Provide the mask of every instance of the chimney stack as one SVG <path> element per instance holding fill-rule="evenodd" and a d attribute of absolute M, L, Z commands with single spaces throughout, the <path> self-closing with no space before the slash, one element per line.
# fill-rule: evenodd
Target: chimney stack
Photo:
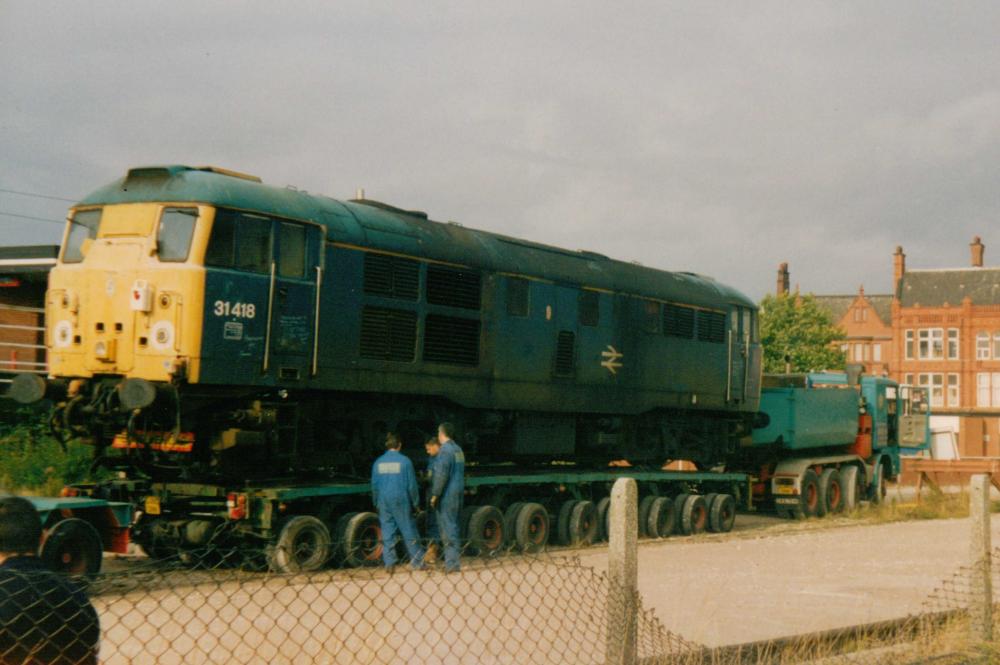
<path fill-rule="evenodd" d="M 979 236 L 975 236 L 972 243 L 970 244 L 971 256 L 971 267 L 983 267 L 984 251 L 984 246 Z"/>
<path fill-rule="evenodd" d="M 783 262 L 779 266 L 777 273 L 776 290 L 776 295 L 780 296 L 789 294 L 790 282 L 790 277 L 787 262 Z"/>
<path fill-rule="evenodd" d="M 905 255 L 902 246 L 897 246 L 896 250 L 893 256 L 894 272 L 893 285 L 894 283 L 894 292 L 898 292 L 899 283 L 905 273 Z"/>

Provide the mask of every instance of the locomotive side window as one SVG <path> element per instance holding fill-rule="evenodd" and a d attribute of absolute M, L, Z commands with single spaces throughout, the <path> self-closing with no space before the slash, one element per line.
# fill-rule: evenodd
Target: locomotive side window
<path fill-rule="evenodd" d="M 530 282 L 522 278 L 508 277 L 507 282 L 506 305 L 508 316 L 525 317 L 529 316 L 530 300 L 529 302 Z"/>
<path fill-rule="evenodd" d="M 298 224 L 280 223 L 279 241 L 278 272 L 281 277 L 300 278 L 305 277 L 306 259 L 306 228 Z"/>
<path fill-rule="evenodd" d="M 62 259 L 64 263 L 73 263 L 82 261 L 83 257 L 82 247 L 86 239 L 96 239 L 102 211 L 98 209 L 76 212 L 71 221 Z"/>
<path fill-rule="evenodd" d="M 218 210 L 216 215 L 208 248 L 206 252 L 205 265 L 232 268 L 261 273 L 269 272 L 271 252 L 271 220 L 265 217 L 222 210 Z"/>
<path fill-rule="evenodd" d="M 441 305 L 466 309 L 476 310 L 480 309 L 481 283 L 480 274 L 468 270 L 458 269 L 437 265 L 429 265 L 427 271 L 427 303 L 435 305 Z"/>
<path fill-rule="evenodd" d="M 580 292 L 578 303 L 579 321 L 581 325 L 590 326 L 598 326 L 600 317 L 599 296 L 597 292 L 584 290 Z"/>
<path fill-rule="evenodd" d="M 660 303 L 649 300 L 641 300 L 642 312 L 642 328 L 645 332 L 654 333 L 659 333 L 661 320 Z"/>
<path fill-rule="evenodd" d="M 157 251 L 160 262 L 182 262 L 187 260 L 198 212 L 197 208 L 165 208 L 162 213 L 157 233 Z"/>

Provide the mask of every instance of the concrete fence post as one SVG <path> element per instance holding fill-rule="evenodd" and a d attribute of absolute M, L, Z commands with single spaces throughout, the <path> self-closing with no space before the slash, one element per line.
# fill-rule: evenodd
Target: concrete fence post
<path fill-rule="evenodd" d="M 971 525 L 970 558 L 970 600 L 969 613 L 971 638 L 978 641 L 991 641 L 993 636 L 991 560 L 991 528 L 989 502 L 990 486 L 990 476 L 985 474 L 972 475 L 970 486 L 970 517 Z"/>
<path fill-rule="evenodd" d="M 620 478 L 614 484 L 611 494 L 609 529 L 609 557 L 608 570 L 609 584 L 606 662 L 610 665 L 631 665 L 636 662 L 637 648 L 638 609 L 637 598 L 637 530 L 638 524 L 637 489 L 636 480 L 629 478 Z"/>

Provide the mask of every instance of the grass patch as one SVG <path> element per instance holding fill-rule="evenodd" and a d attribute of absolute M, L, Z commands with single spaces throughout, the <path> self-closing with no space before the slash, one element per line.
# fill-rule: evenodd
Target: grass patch
<path fill-rule="evenodd" d="M 883 523 L 905 521 L 962 518 L 969 516 L 969 493 L 964 489 L 958 493 L 950 494 L 933 492 L 922 497 L 919 502 L 902 502 L 894 498 L 888 498 L 879 505 L 868 504 L 860 506 L 850 513 L 850 517 L 874 523 Z"/>
<path fill-rule="evenodd" d="M 69 442 L 65 451 L 51 434 L 46 422 L 46 415 L 32 409 L 23 409 L 15 413 L 13 417 L 0 424 L 0 490 L 25 494 L 56 495 L 64 485 L 87 480 L 93 452 L 91 447 L 78 442 Z"/>

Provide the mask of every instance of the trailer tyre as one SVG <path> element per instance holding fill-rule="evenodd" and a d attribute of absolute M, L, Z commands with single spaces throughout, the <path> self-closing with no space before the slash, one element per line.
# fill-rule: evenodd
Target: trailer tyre
<path fill-rule="evenodd" d="M 562 545 L 570 545 L 572 541 L 570 525 L 572 512 L 577 503 L 577 499 L 565 500 L 561 505 L 556 522 L 556 528 L 557 542 Z"/>
<path fill-rule="evenodd" d="M 796 514 L 797 517 L 799 513 L 806 517 L 815 517 L 819 515 L 820 497 L 819 480 L 815 472 L 811 469 L 807 469 L 803 474 L 800 485 L 800 507 Z"/>
<path fill-rule="evenodd" d="M 542 504 L 534 503 L 523 503 L 517 513 L 515 532 L 515 539 L 519 547 L 525 552 L 536 552 L 542 550 L 548 542 L 550 529 L 550 520 L 547 512 Z"/>
<path fill-rule="evenodd" d="M 672 534 L 675 528 L 673 503 L 669 497 L 657 497 L 650 506 L 646 527 L 650 537 L 659 538 L 666 538 Z"/>
<path fill-rule="evenodd" d="M 682 526 L 683 514 L 685 504 L 688 498 L 693 495 L 685 493 L 681 493 L 672 498 L 672 503 L 674 526 L 673 533 L 678 534 L 684 534 Z"/>
<path fill-rule="evenodd" d="M 708 520 L 708 511 L 704 497 L 697 495 L 688 495 L 682 508 L 681 531 L 684 535 L 691 535 L 704 532 L 707 526 Z"/>
<path fill-rule="evenodd" d="M 727 494 L 716 494 L 709 506 L 709 518 L 708 525 L 710 531 L 725 533 L 730 532 L 734 526 L 736 514 L 736 502 L 734 496 Z"/>
<path fill-rule="evenodd" d="M 467 524 L 467 536 L 470 548 L 481 557 L 492 557 L 502 550 L 505 542 L 504 521 L 504 516 L 499 509 L 492 505 L 474 507 Z"/>
<path fill-rule="evenodd" d="M 638 537 L 657 537 L 653 534 L 649 533 L 647 526 L 649 512 L 653 502 L 658 497 L 652 496 L 646 496 L 640 500 L 638 508 Z"/>
<path fill-rule="evenodd" d="M 570 544 L 574 546 L 589 546 L 595 541 L 598 529 L 597 514 L 596 508 L 593 502 L 586 500 L 576 501 L 573 507 L 569 521 L 569 528 Z"/>
<path fill-rule="evenodd" d="M 314 516 L 299 515 L 291 518 L 283 525 L 269 557 L 269 565 L 275 571 L 285 573 L 311 572 L 320 569 L 330 559 L 331 547 L 331 537 L 326 525 Z"/>
<path fill-rule="evenodd" d="M 718 493 L 709 493 L 704 495 L 705 501 L 709 511 L 709 521 L 706 529 L 710 532 L 717 532 L 711 520 L 711 513 L 713 504 L 716 499 L 719 495 Z"/>
<path fill-rule="evenodd" d="M 515 502 L 507 507 L 504 511 L 504 529 L 508 544 L 516 544 L 516 526 L 518 514 L 525 502 Z"/>
<path fill-rule="evenodd" d="M 382 553 L 381 530 L 378 516 L 372 512 L 360 512 L 351 516 L 345 523 L 342 544 L 345 565 L 353 567 L 372 566 L 381 564 Z"/>
<path fill-rule="evenodd" d="M 823 470 L 819 480 L 820 499 L 819 504 L 819 515 L 834 514 L 842 512 L 843 508 L 844 498 L 843 486 L 840 472 L 832 468 L 828 468 Z"/>
<path fill-rule="evenodd" d="M 48 532 L 41 546 L 40 557 L 47 567 L 57 572 L 73 575 L 94 575 L 99 572 L 102 564 L 103 548 L 101 537 L 93 525 L 79 518 L 67 518 L 57 523 Z"/>
<path fill-rule="evenodd" d="M 843 490 L 843 509 L 846 511 L 853 511 L 857 506 L 861 497 L 861 488 L 863 484 L 863 479 L 857 466 L 851 465 L 845 467 L 840 470 L 842 488 Z"/>
<path fill-rule="evenodd" d="M 603 541 L 607 541 L 609 537 L 610 501 L 610 497 L 603 497 L 597 504 L 597 518 L 599 529 L 599 540 Z"/>

